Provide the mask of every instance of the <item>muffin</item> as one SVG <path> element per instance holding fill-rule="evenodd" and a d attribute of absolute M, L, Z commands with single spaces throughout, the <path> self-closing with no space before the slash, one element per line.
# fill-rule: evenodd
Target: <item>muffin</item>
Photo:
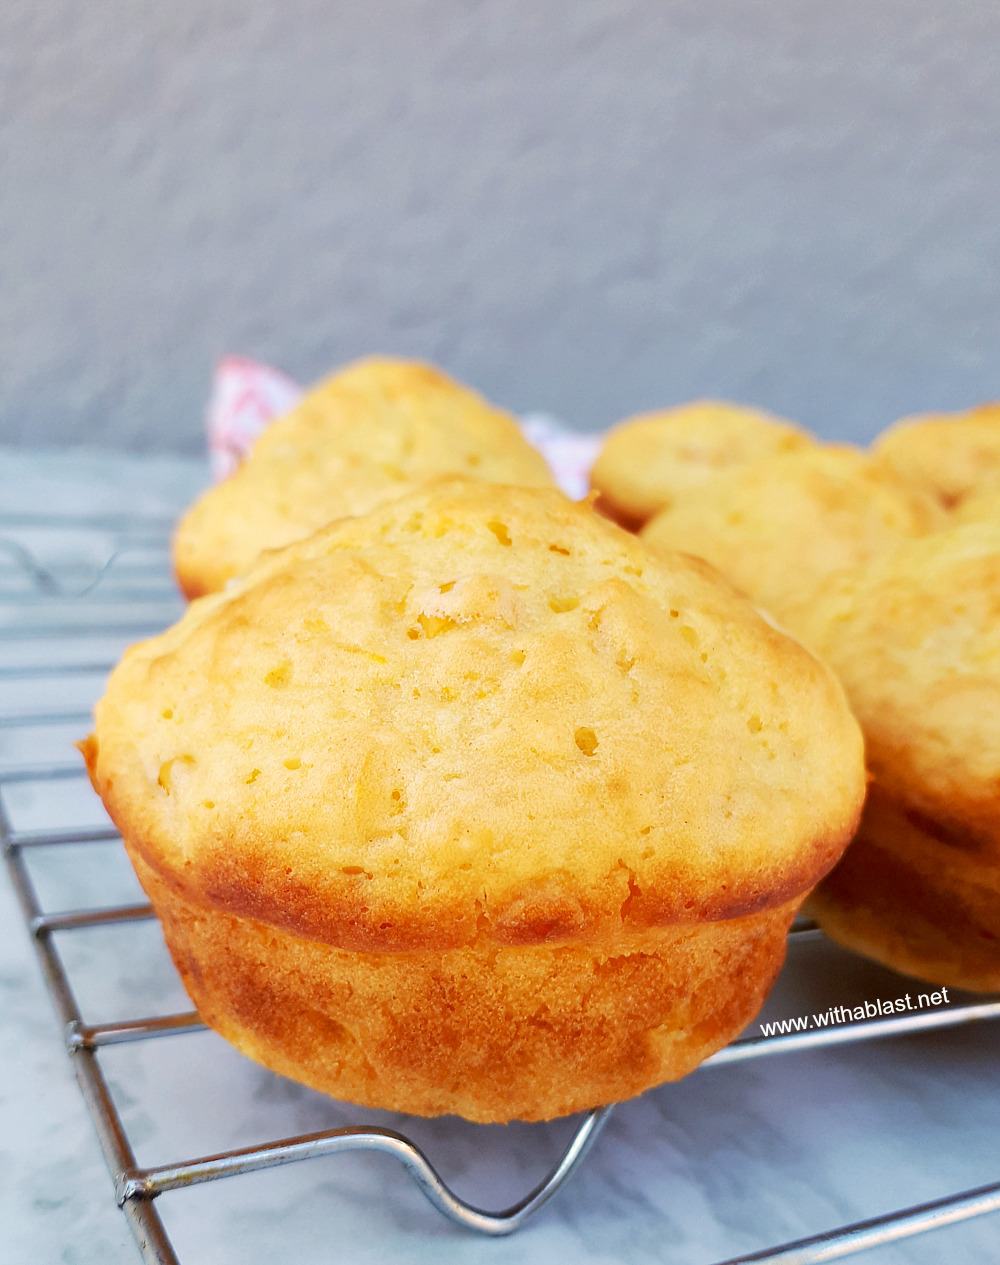
<path fill-rule="evenodd" d="M 906 487 L 865 454 L 851 447 L 818 446 L 759 460 L 718 475 L 710 484 L 678 494 L 671 505 L 648 523 L 641 533 L 650 547 L 680 549 L 705 557 L 743 591 L 780 616 L 838 570 L 866 562 L 903 538 L 919 534 L 938 524 L 942 513 L 930 497 Z"/>
<path fill-rule="evenodd" d="M 428 364 L 375 357 L 354 363 L 314 387 L 293 410 L 263 431 L 246 460 L 229 479 L 205 492 L 183 517 L 174 537 L 174 566 L 179 585 L 188 598 L 214 591 L 248 568 L 263 550 L 283 546 L 306 536 L 338 517 L 361 514 L 437 476 L 460 475 L 491 482 L 550 487 L 553 478 L 543 457 L 525 440 L 513 418 Z"/>
<path fill-rule="evenodd" d="M 885 963 L 934 982 L 975 990 L 1000 989 L 1000 524 L 981 523 L 956 527 L 901 544 L 865 568 L 838 576 L 798 617 L 809 641 L 839 673 L 865 734 L 873 787 L 858 836 L 844 860 L 814 896 L 815 915 L 834 938 Z"/>
<path fill-rule="evenodd" d="M 712 400 L 700 400 L 669 409 L 640 415 L 619 423 L 608 434 L 591 473 L 591 487 L 598 495 L 598 508 L 625 527 L 636 530 L 657 513 L 672 504 L 677 495 L 702 486 L 719 473 L 761 457 L 801 450 L 811 445 L 812 436 L 792 423 L 745 406 Z"/>
<path fill-rule="evenodd" d="M 630 1096 L 686 1073 L 739 1032 L 757 1011 L 783 959 L 786 928 L 805 895 L 838 859 L 855 828 L 865 787 L 861 736 L 833 673 L 766 622 L 703 561 L 679 555 L 652 556 L 639 540 L 555 491 L 442 481 L 268 555 L 226 590 L 195 602 L 172 629 L 129 650 L 112 676 L 84 750 L 92 780 L 121 832 L 188 990 L 206 1022 L 260 1063 L 343 1100 L 426 1115 L 455 1113 L 477 1122 L 546 1119 Z"/>
<path fill-rule="evenodd" d="M 954 506 L 975 489 L 988 484 L 1000 486 L 1000 403 L 988 403 L 964 412 L 919 415 L 902 419 L 886 430 L 874 443 L 873 450 L 886 465 L 907 481 L 936 495 L 946 507 Z"/>

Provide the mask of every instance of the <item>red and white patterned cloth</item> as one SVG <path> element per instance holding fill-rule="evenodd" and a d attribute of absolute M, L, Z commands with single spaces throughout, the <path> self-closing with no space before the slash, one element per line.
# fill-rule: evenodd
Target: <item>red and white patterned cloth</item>
<path fill-rule="evenodd" d="M 293 407 L 302 396 L 302 388 L 280 370 L 241 356 L 227 356 L 217 364 L 206 419 L 212 474 L 218 481 L 232 473 L 255 439 L 270 422 Z M 589 470 L 595 458 L 601 439 L 601 435 L 576 432 L 543 415 L 533 414 L 519 419 L 526 436 L 545 456 L 563 490 L 573 498 L 582 498 L 587 492 Z"/>

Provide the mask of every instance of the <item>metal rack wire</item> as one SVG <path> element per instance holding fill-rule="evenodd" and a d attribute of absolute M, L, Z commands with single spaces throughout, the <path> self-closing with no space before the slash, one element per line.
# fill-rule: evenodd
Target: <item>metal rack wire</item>
<path fill-rule="evenodd" d="M 583 1115 L 558 1163 L 534 1189 L 508 1208 L 493 1211 L 473 1206 L 450 1189 L 421 1150 L 405 1135 L 382 1127 L 349 1127 L 283 1138 L 154 1167 L 140 1168 L 102 1069 L 99 1054 L 105 1047 L 193 1032 L 204 1027 L 193 1011 L 154 1017 L 128 1015 L 114 1022 L 89 1023 L 82 1014 L 54 934 L 152 919 L 153 911 L 147 903 L 52 911 L 41 907 L 28 861 L 35 848 L 76 847 L 119 839 L 110 826 L 22 830 L 13 827 L 5 799 L 6 788 L 19 783 L 46 784 L 85 776 L 81 762 L 61 752 L 55 759 L 0 767 L 0 838 L 6 865 L 65 1037 L 65 1043 L 115 1184 L 116 1195 L 147 1265 L 181 1265 L 156 1206 L 156 1198 L 178 1188 L 348 1151 L 375 1151 L 394 1156 L 438 1211 L 464 1229 L 495 1236 L 513 1233 L 563 1187 L 596 1140 L 612 1109 L 607 1107 Z M 165 568 L 165 522 L 117 516 L 65 518 L 23 514 L 0 516 L 0 680 L 24 682 L 106 672 L 112 665 L 96 657 L 70 661 L 4 662 L 1 648 L 19 643 L 64 641 L 77 635 L 137 637 L 157 631 L 154 625 L 131 618 L 103 619 L 108 604 L 164 601 L 173 594 Z M 724 1262 L 815 1265 L 1000 1210 L 999 1181 Z M 1000 1001 L 986 1001 L 774 1037 L 741 1038 L 706 1063 L 716 1066 L 1000 1018 Z M 90 527 L 111 535 L 109 558 L 94 570 L 67 561 L 49 566 L 8 532 Z M 89 716 L 80 712 L 31 710 L 0 714 L 0 729 L 24 730 L 86 724 Z M 74 621 L 46 618 L 46 608 L 73 597 Z M 802 921 L 791 932 L 790 950 L 822 933 Z M 141 563 L 129 556 L 140 550 L 155 555 Z"/>

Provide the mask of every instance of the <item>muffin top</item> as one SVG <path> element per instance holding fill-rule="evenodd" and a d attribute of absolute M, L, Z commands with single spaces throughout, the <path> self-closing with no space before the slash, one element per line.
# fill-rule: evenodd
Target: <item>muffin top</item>
<path fill-rule="evenodd" d="M 909 482 L 934 494 L 947 506 L 953 506 L 974 490 L 988 484 L 1000 485 L 1000 403 L 988 403 L 964 412 L 919 415 L 902 419 L 880 435 L 873 445 L 873 451 L 892 469 Z"/>
<path fill-rule="evenodd" d="M 701 488 L 687 490 L 643 528 L 643 536 L 651 547 L 682 549 L 706 558 L 747 594 L 780 615 L 789 601 L 795 602 L 837 570 L 861 564 L 904 537 L 920 534 L 938 523 L 943 516 L 933 499 L 906 486 L 861 451 L 847 447 L 815 445 L 797 452 L 766 458 L 728 471 Z"/>
<path fill-rule="evenodd" d="M 591 487 L 599 494 L 601 507 L 624 526 L 638 527 L 688 489 L 699 487 L 723 471 L 761 457 L 805 448 L 813 442 L 809 434 L 792 423 L 760 411 L 724 401 L 700 400 L 669 409 L 640 415 L 619 423 L 609 433 L 591 473 Z"/>
<path fill-rule="evenodd" d="M 461 945 L 483 937 L 510 944 L 582 939 L 658 924 L 735 916 L 790 899 L 812 886 L 837 858 L 855 826 L 864 784 L 861 737 L 836 679 L 805 650 L 771 626 L 705 563 L 682 555 L 652 556 L 639 540 L 557 492 L 447 480 L 265 556 L 242 580 L 192 605 L 176 626 L 127 652 L 96 709 L 95 733 L 83 744 L 94 784 L 128 840 L 157 871 L 201 903 L 236 910 L 345 948 L 384 950 Z"/>
<path fill-rule="evenodd" d="M 972 847 L 979 840 L 995 851 L 1000 845 L 1000 524 L 981 523 L 955 527 L 900 544 L 866 567 L 838 575 L 796 618 L 796 624 L 839 674 L 865 732 L 870 766 L 879 788 L 929 822 L 928 828 Z"/>
<path fill-rule="evenodd" d="M 245 571 L 264 549 L 282 546 L 303 537 L 336 518 L 360 514 L 433 478 L 450 475 L 533 486 L 550 486 L 553 478 L 543 457 L 525 440 L 513 418 L 430 365 L 402 360 L 375 358 L 353 363 L 313 388 L 290 413 L 266 428 L 245 461 L 229 479 L 205 492 L 182 518 L 174 539 L 174 564 L 180 586 L 189 598 L 221 588 L 230 578 Z"/>

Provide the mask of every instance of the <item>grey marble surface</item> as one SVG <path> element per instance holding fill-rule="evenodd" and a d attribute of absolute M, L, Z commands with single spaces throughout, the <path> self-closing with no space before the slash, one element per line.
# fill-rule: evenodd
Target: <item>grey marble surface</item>
<path fill-rule="evenodd" d="M 702 1071 L 617 1109 L 586 1165 L 557 1200 L 512 1240 L 480 1241 L 443 1223 L 387 1157 L 340 1156 L 167 1195 L 159 1205 L 184 1265 L 471 1262 L 701 1265 L 1000 1178 L 1000 1099 L 996 1094 L 1000 1023 Z M 451 1120 L 417 1121 L 345 1107 L 257 1068 L 209 1032 L 108 1049 L 101 1057 L 140 1163 L 156 1163 L 341 1123 L 386 1121 L 414 1136 L 460 1192 L 497 1207 L 522 1193 L 553 1162 L 568 1125 L 479 1128 Z M 109 1181 L 5 876 L 0 876 L 0 1260 L 6 1264 L 129 1265 L 138 1258 Z M 133 463 L 79 455 L 1 455 L 7 475 L 2 509 L 170 513 L 203 478 L 195 463 Z M 62 934 L 59 941 L 85 1017 L 94 1021 L 175 1010 L 188 1005 L 153 923 Z M 913 991 L 912 983 L 820 942 L 797 947 L 766 1009 L 777 1018 Z M 118 843 L 40 851 L 30 859 L 39 894 L 48 910 L 132 899 L 138 888 Z M 993 1216 L 880 1250 L 867 1257 L 880 1265 L 996 1262 L 1000 1257 L 1000 1217 Z M 4 797 L 16 828 L 103 821 L 103 811 L 82 778 L 58 785 L 10 787 Z M 92 675 L 49 684 L 0 681 L 0 714 L 46 707 L 88 708 L 102 679 Z M 0 764 L 72 757 L 73 726 L 43 730 L 0 729 Z M 162 623 L 178 608 L 163 583 L 165 556 L 155 549 L 129 557 L 157 589 L 141 608 L 114 606 L 117 618 Z M 5 661 L 35 662 L 40 655 L 111 656 L 126 638 L 82 637 L 72 646 L 3 640 Z M 79 624 L 95 617 L 93 602 L 35 603 L 25 585 L 25 602 L 0 601 L 0 628 L 62 613 Z M 97 557 L 108 541 L 74 532 L 33 534 L 31 545 L 54 558 Z M 6 558 L 0 558 L 0 586 L 7 595 L 17 586 Z"/>

